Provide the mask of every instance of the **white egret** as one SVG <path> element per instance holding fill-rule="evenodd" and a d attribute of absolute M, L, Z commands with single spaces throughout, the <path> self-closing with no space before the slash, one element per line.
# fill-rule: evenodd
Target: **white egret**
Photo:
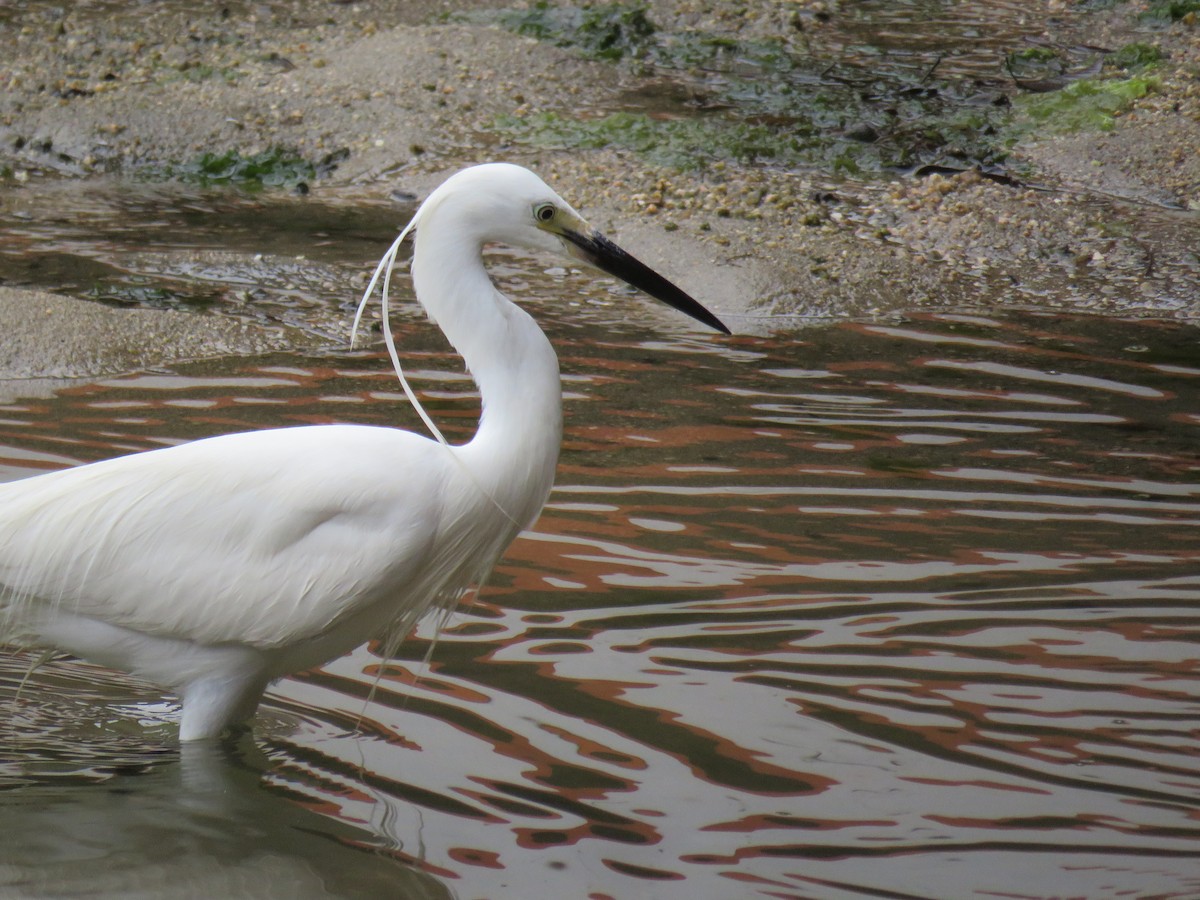
<path fill-rule="evenodd" d="M 416 228 L 412 275 L 417 298 L 462 356 L 481 393 L 483 412 L 474 439 L 457 447 L 394 428 L 339 424 L 236 433 L 90 464 L 0 485 L 0 637 L 55 649 L 136 674 L 176 691 L 182 702 L 181 741 L 213 738 L 250 716 L 271 680 L 329 661 L 376 635 L 404 635 L 430 607 L 449 605 L 485 575 L 518 532 L 536 519 L 551 489 L 561 437 L 561 388 L 556 354 L 534 320 L 495 289 L 483 265 L 483 246 L 491 241 L 565 254 L 603 269 L 723 333 L 729 330 L 693 298 L 607 240 L 532 172 L 506 163 L 466 168 L 444 182 L 420 207 L 407 229 Z M 394 261 L 403 233 L 379 267 Z M 385 337 L 400 372 L 385 315 Z"/>

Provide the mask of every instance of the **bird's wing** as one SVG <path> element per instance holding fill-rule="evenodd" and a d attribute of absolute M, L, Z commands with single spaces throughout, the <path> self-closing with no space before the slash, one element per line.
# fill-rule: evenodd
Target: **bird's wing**
<path fill-rule="evenodd" d="M 0 606 L 17 615 L 60 608 L 146 633 L 210 643 L 232 641 L 263 647 L 279 646 L 322 634 L 332 623 L 422 578 L 420 569 L 439 528 L 440 500 L 450 462 L 447 448 L 400 430 L 359 426 L 316 426 L 235 434 L 111 460 L 0 485 Z"/>

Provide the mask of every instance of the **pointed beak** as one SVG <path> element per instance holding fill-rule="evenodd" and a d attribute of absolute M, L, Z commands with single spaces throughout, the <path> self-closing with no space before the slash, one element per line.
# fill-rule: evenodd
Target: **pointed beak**
<path fill-rule="evenodd" d="M 617 278 L 726 335 L 731 334 L 730 330 L 713 314 L 684 291 L 612 242 L 598 231 L 588 229 L 586 234 L 566 227 L 560 233 L 561 237 L 571 245 L 568 249 L 574 256 Z"/>

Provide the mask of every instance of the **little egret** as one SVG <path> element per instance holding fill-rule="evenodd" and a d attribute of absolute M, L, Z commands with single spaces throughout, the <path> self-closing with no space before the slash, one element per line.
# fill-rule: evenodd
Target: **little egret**
<path fill-rule="evenodd" d="M 598 267 L 723 333 L 729 330 L 701 304 L 605 238 L 533 173 L 515 165 L 496 163 L 460 170 L 428 197 L 379 265 L 389 271 L 405 234 L 415 227 L 412 275 L 417 298 L 464 360 L 482 395 L 482 417 L 472 441 L 456 446 L 428 438 L 395 428 L 337 424 L 236 433 L 94 463 L 0 485 L 0 636 L 9 641 L 58 649 L 109 667 L 135 673 L 176 692 L 182 701 L 181 741 L 213 739 L 252 714 L 267 684 L 282 676 L 327 662 L 375 636 L 402 637 L 427 610 L 448 606 L 486 575 L 512 539 L 537 518 L 550 491 L 561 438 L 561 390 L 557 357 L 539 326 L 492 285 L 483 263 L 483 245 L 496 242 L 563 254 Z M 403 383 L 387 319 L 387 279 L 383 287 L 385 341 Z"/>

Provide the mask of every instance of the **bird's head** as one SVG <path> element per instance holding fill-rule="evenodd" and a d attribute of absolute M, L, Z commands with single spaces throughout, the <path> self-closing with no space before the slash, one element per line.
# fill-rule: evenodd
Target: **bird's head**
<path fill-rule="evenodd" d="M 465 169 L 448 178 L 424 203 L 413 220 L 419 235 L 422 219 L 452 212 L 466 236 L 480 243 L 498 242 L 566 256 L 588 264 L 618 278 L 674 308 L 723 333 L 731 332 L 718 318 L 681 289 L 622 249 L 585 221 L 581 215 L 530 170 L 508 163 L 490 163 Z"/>

